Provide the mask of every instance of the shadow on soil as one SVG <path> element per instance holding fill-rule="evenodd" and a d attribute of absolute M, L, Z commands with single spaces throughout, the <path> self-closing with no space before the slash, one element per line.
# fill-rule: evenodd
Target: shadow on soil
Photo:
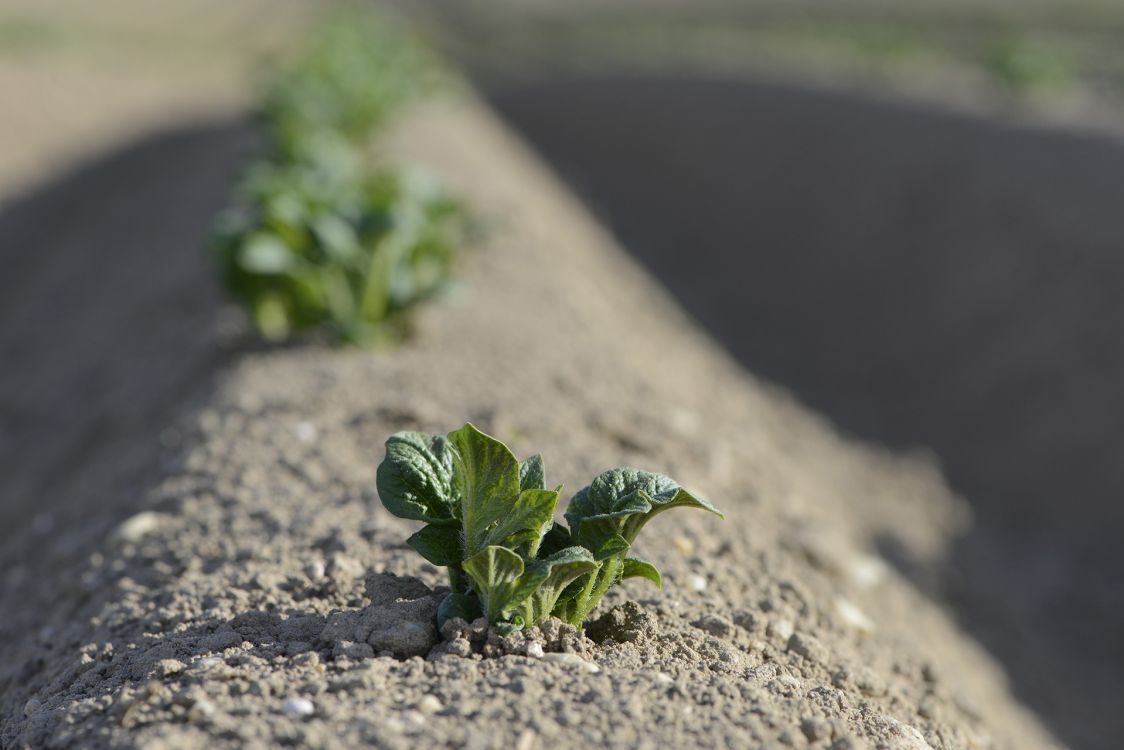
<path fill-rule="evenodd" d="M 203 124 L 150 137 L 97 160 L 0 209 L 0 434 L 0 559 L 9 574 L 18 566 L 33 566 L 42 545 L 67 546 L 66 534 L 88 532 L 87 524 L 110 524 L 141 502 L 146 485 L 137 481 L 138 471 L 156 464 L 161 446 L 171 448 L 177 437 L 169 428 L 192 398 L 205 392 L 223 355 L 216 335 L 219 301 L 202 245 L 207 226 L 227 197 L 238 156 L 254 145 L 254 134 L 246 123 L 219 122 Z"/>
<path fill-rule="evenodd" d="M 1120 536 L 1124 528 L 1124 402 L 1119 395 L 1124 376 L 1124 146 L 1111 140 L 1028 130 L 844 95 L 748 82 L 641 77 L 553 81 L 492 90 L 491 101 L 559 170 L 693 315 L 753 372 L 792 388 L 804 401 L 856 436 L 898 447 L 927 446 L 938 454 L 951 481 L 977 509 L 977 526 L 956 549 L 948 597 L 963 622 L 1007 667 L 1017 695 L 1046 719 L 1062 740 L 1087 749 L 1124 735 L 1124 718 L 1114 703 L 1124 690 L 1124 649 L 1113 635 L 1124 631 Z"/>

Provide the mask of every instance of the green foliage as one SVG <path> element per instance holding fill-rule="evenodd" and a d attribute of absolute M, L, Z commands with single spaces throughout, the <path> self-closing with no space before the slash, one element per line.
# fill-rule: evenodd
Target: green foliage
<path fill-rule="evenodd" d="M 373 132 L 383 124 L 398 106 L 438 84 L 440 67 L 426 49 L 416 42 L 408 30 L 371 12 L 358 10 L 339 12 L 329 18 L 313 33 L 305 53 L 271 86 L 264 110 L 278 147 L 292 156 L 299 155 L 309 137 L 327 132 L 335 134 L 362 146 Z"/>
<path fill-rule="evenodd" d="M 374 15 L 357 13 L 330 22 L 316 35 L 307 53 L 273 86 L 265 108 L 270 150 L 247 165 L 239 185 L 234 206 L 222 214 L 213 229 L 212 254 L 227 289 L 246 309 L 264 337 L 279 342 L 301 332 L 322 331 L 340 343 L 371 344 L 397 339 L 404 330 L 408 309 L 446 288 L 459 232 L 459 208 L 431 181 L 420 175 L 378 167 L 367 147 L 393 109 L 425 86 L 429 65 L 408 36 L 374 20 Z"/>
<path fill-rule="evenodd" d="M 997 38 L 983 51 L 981 61 L 998 82 L 1013 90 L 1023 91 L 1063 86 L 1071 81 L 1074 76 L 1073 66 L 1059 50 L 1022 35 L 1009 32 Z"/>
<path fill-rule="evenodd" d="M 427 523 L 407 542 L 429 562 L 448 568 L 452 592 L 442 604 L 437 618 L 485 616 L 490 623 L 509 630 L 534 625 L 550 614 L 580 627 L 608 589 L 627 577 L 641 577 L 661 586 L 661 576 L 652 563 L 626 556 L 641 528 L 656 514 L 677 507 L 699 508 L 723 517 L 712 504 L 695 497 L 666 476 L 624 467 L 604 472 L 572 497 L 565 514 L 568 527 L 553 520 L 560 490 L 545 490 L 543 460 L 538 454 L 520 463 L 504 444 L 468 424 L 446 436 L 407 432 L 393 434 L 386 442 L 386 455 L 377 471 L 377 488 L 383 505 L 394 515 Z"/>

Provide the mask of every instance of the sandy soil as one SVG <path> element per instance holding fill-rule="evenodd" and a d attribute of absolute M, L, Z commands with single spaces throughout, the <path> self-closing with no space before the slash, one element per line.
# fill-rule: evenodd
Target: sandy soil
<path fill-rule="evenodd" d="M 617 747 L 777 746 L 926 748 L 1049 747 L 1053 743 L 1036 719 L 1013 701 L 994 662 L 877 554 L 888 540 L 921 563 L 942 559 L 970 517 L 929 462 L 870 449 L 845 440 L 777 389 L 756 382 L 702 335 L 506 133 L 471 104 L 445 105 L 411 115 L 397 135 L 392 152 L 427 164 L 470 197 L 487 230 L 464 264 L 464 293 L 424 312 L 416 339 L 394 354 L 308 350 L 245 351 L 212 380 L 202 374 L 173 428 L 155 429 L 161 414 L 131 432 L 157 459 L 110 481 L 91 468 L 81 489 L 73 484 L 32 490 L 36 508 L 69 514 L 61 533 L 41 533 L 33 548 L 4 544 L 0 665 L 0 746 L 130 746 L 163 747 L 381 746 L 550 747 L 559 744 Z M 642 549 L 667 575 L 662 592 L 629 583 L 585 639 L 543 637 L 549 648 L 569 648 L 571 657 L 473 656 L 471 647 L 440 645 L 429 658 L 377 655 L 396 646 L 384 631 L 395 615 L 421 617 L 440 576 L 401 544 L 408 528 L 378 509 L 372 481 L 384 436 L 397 429 L 449 430 L 468 418 L 510 442 L 519 454 L 542 451 L 551 477 L 575 489 L 604 467 L 625 463 L 668 472 L 727 510 L 727 522 L 685 513 L 653 524 Z M 164 351 L 206 350 L 215 330 L 203 323 L 168 340 L 132 328 L 111 330 Z M 238 140 L 223 135 L 207 147 L 220 162 Z M 118 296 L 120 309 L 144 314 L 135 291 Z M 492 651 L 519 651 L 520 643 L 494 644 Z M 117 496 L 112 515 L 96 503 Z M 103 524 L 133 514 L 111 531 Z"/>
<path fill-rule="evenodd" d="M 1124 531 L 1124 466 L 1116 458 L 1124 444 L 1124 405 L 1115 393 L 1124 372 L 1124 349 L 1119 344 L 1120 290 L 1124 284 L 1124 223 L 1113 196 L 1124 194 L 1124 146 L 1119 139 L 1001 123 L 862 96 L 759 81 L 649 75 L 547 80 L 493 91 L 494 104 L 557 166 L 679 301 L 751 371 L 792 388 L 800 398 L 852 434 L 898 447 L 924 446 L 938 455 L 953 485 L 973 504 L 978 520 L 937 575 L 886 543 L 885 552 L 955 613 L 1005 663 L 1017 694 L 1043 714 L 1070 744 L 1093 749 L 1124 732 L 1115 704 L 1124 687 L 1124 657 L 1116 636 L 1124 626 L 1124 561 L 1115 542 Z"/>

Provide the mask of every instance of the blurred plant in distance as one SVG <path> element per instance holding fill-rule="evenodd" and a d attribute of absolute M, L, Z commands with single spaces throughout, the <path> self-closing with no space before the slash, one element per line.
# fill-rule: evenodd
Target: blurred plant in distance
<path fill-rule="evenodd" d="M 307 50 L 271 87 L 263 111 L 270 147 L 246 165 L 231 207 L 217 218 L 210 242 L 214 259 L 228 291 L 245 307 L 262 336 L 282 342 L 299 333 L 319 332 L 337 343 L 372 345 L 396 340 L 405 330 L 405 313 L 414 305 L 446 288 L 460 228 L 458 205 L 432 180 L 420 174 L 380 165 L 369 148 L 393 111 L 409 99 L 433 89 L 438 66 L 405 30 L 391 26 L 371 12 L 354 11 L 330 18 L 314 34 Z"/>
<path fill-rule="evenodd" d="M 308 139 L 341 138 L 362 146 L 395 109 L 404 102 L 433 88 L 440 80 L 440 67 L 432 55 L 404 28 L 369 11 L 355 10 L 330 17 L 313 33 L 307 52 L 270 88 L 265 105 L 265 118 L 278 149 L 290 156 L 300 157 Z"/>
<path fill-rule="evenodd" d="M 1003 34 L 986 48 L 981 56 L 982 62 L 998 82 L 1011 89 L 1021 91 L 1061 87 L 1071 82 L 1075 74 L 1072 66 L 1059 51 L 1012 32 Z"/>

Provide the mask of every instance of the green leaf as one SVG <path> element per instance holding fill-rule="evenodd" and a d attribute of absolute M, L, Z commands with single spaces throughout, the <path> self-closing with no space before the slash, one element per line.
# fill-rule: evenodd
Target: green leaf
<path fill-rule="evenodd" d="M 599 561 L 615 556 L 622 555 L 631 548 L 631 544 L 622 536 L 618 534 L 613 534 L 602 539 L 597 549 L 593 551 L 593 558 Z"/>
<path fill-rule="evenodd" d="M 589 575 L 577 578 L 561 591 L 550 614 L 566 622 L 574 624 L 579 600 L 583 600 L 588 594 L 588 589 L 596 577 L 596 571 Z"/>
<path fill-rule="evenodd" d="M 662 588 L 662 578 L 660 573 L 656 567 L 649 562 L 636 558 L 625 558 L 623 562 L 622 579 L 626 578 L 639 577 L 644 578 L 654 583 L 658 588 Z"/>
<path fill-rule="evenodd" d="M 433 565 L 459 567 L 463 559 L 460 540 L 460 533 L 459 528 L 448 526 L 427 525 L 407 539 L 407 544 Z"/>
<path fill-rule="evenodd" d="M 251 273 L 266 274 L 281 274 L 291 269 L 295 264 L 297 259 L 287 246 L 273 235 L 259 233 L 251 236 L 240 248 L 237 258 L 238 265 L 244 270 Z"/>
<path fill-rule="evenodd" d="M 702 509 L 724 517 L 713 505 L 692 495 L 667 476 L 630 468 L 619 468 L 603 472 L 587 487 L 575 494 L 566 510 L 566 517 L 572 531 L 582 545 L 594 550 L 615 532 L 631 543 L 645 523 L 660 512 L 676 507 L 692 507 Z"/>
<path fill-rule="evenodd" d="M 560 597 L 554 611 L 555 615 L 575 626 L 582 627 L 584 620 L 598 604 L 605 593 L 610 587 L 620 582 L 623 565 L 623 556 L 615 555 L 598 561 L 598 568 L 593 572 L 576 580 L 567 587 Z"/>
<path fill-rule="evenodd" d="M 340 260 L 351 260 L 360 254 L 361 250 L 359 240 L 355 231 L 349 223 L 339 216 L 333 213 L 323 213 L 312 222 L 312 230 L 324 251 L 327 255 Z"/>
<path fill-rule="evenodd" d="M 519 466 L 519 482 L 521 490 L 534 489 L 545 489 L 545 483 L 544 464 L 541 454 L 536 454 L 521 462 Z"/>
<path fill-rule="evenodd" d="M 439 435 L 433 436 L 416 432 L 401 432 L 393 435 L 386 441 L 386 456 L 377 469 L 376 483 L 380 499 L 387 510 L 399 517 L 441 525 L 455 525 L 458 496 L 454 483 L 453 454 L 445 437 Z"/>
<path fill-rule="evenodd" d="M 481 602 L 484 614 L 490 623 L 497 623 L 505 619 L 507 614 L 521 604 L 536 590 L 550 572 L 538 566 L 526 570 L 522 557 L 507 548 L 491 545 L 463 562 L 464 570 L 473 582 L 474 589 Z"/>
<path fill-rule="evenodd" d="M 538 489 L 520 490 L 520 466 L 511 451 L 501 442 L 481 432 L 469 423 L 462 428 L 449 434 L 449 442 L 453 446 L 455 482 L 461 502 L 461 516 L 463 524 L 465 554 L 471 557 L 490 545 L 504 544 L 512 546 L 523 544 L 536 548 L 552 518 L 557 501 L 557 492 Z"/>
<path fill-rule="evenodd" d="M 552 520 L 559 494 L 553 490 L 528 489 L 521 492 L 509 507 L 508 515 L 500 520 L 485 535 L 483 543 L 488 545 L 498 544 L 510 547 L 526 546 L 528 559 L 536 554 L 541 540 Z"/>
<path fill-rule="evenodd" d="M 573 546 L 557 552 L 542 560 L 536 560 L 532 565 L 543 568 L 548 572 L 540 585 L 531 595 L 531 624 L 536 624 L 554 610 L 562 593 L 570 583 L 587 574 L 591 574 L 599 568 L 600 564 L 596 561 L 588 550 L 578 546 Z"/>
<path fill-rule="evenodd" d="M 524 627 L 524 623 L 520 621 L 521 622 L 501 622 L 495 623 L 492 627 L 500 636 L 508 636 L 515 632 L 520 630 Z"/>
<path fill-rule="evenodd" d="M 437 611 L 437 623 L 438 631 L 449 619 L 460 618 L 470 623 L 482 615 L 480 603 L 476 595 L 471 593 L 450 592 L 441 602 Z"/>

